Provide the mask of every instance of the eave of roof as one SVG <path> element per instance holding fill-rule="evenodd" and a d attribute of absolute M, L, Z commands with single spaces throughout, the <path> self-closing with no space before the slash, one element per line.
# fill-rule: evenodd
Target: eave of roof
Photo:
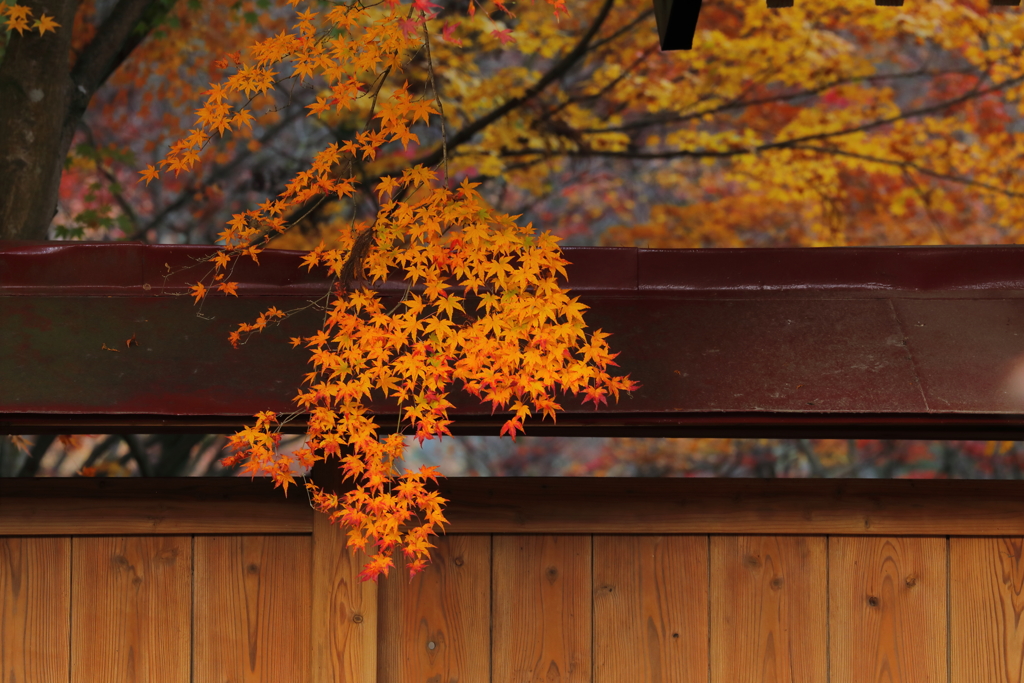
<path fill-rule="evenodd" d="M 1002 246 L 719 250 L 569 249 L 570 285 L 590 307 L 588 323 L 609 332 L 622 369 L 643 385 L 636 393 L 596 412 L 569 396 L 555 424 L 538 420 L 527 426 L 529 434 L 668 436 L 854 436 L 1018 439 L 1024 422 L 1024 247 Z M 263 252 L 260 266 L 242 261 L 232 276 L 241 283 L 238 297 L 209 297 L 200 310 L 188 296 L 188 284 L 197 280 L 203 266 L 182 270 L 209 253 L 211 248 L 110 243 L 0 243 L 0 433 L 98 431 L 224 431 L 236 428 L 261 409 L 287 413 L 306 368 L 307 354 L 286 344 L 286 338 L 314 330 L 318 314 L 311 308 L 235 350 L 225 340 L 230 329 L 273 304 L 285 310 L 301 307 L 327 292 L 326 281 L 301 269 L 297 252 Z M 463 396 L 453 414 L 458 433 L 495 434 L 504 418 Z M 383 404 L 374 407 L 379 425 L 395 424 L 395 409 Z M 380 288 L 385 296 L 399 296 L 402 286 L 393 282 Z M 140 345 L 127 348 L 124 341 L 134 336 Z"/>

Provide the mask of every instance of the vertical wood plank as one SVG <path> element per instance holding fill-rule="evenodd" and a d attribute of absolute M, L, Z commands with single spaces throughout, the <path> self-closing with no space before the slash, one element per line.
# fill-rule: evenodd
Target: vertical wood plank
<path fill-rule="evenodd" d="M 313 558 L 312 593 L 312 683 L 373 683 L 376 675 L 378 614 L 377 605 L 378 585 L 374 582 L 363 582 L 358 578 L 366 556 L 352 553 L 346 546 L 346 536 L 340 526 L 331 524 L 327 515 L 315 514 L 313 524 L 312 548 Z"/>
<path fill-rule="evenodd" d="M 195 538 L 195 574 L 194 683 L 307 683 L 310 679 L 310 629 L 311 539 L 307 536 L 207 536 Z"/>
<path fill-rule="evenodd" d="M 593 540 L 594 592 L 594 683 L 708 683 L 708 538 L 704 536 L 595 536 Z"/>
<path fill-rule="evenodd" d="M 827 678 L 827 553 L 825 537 L 751 536 L 712 536 L 710 540 L 711 610 L 711 683 L 819 683 Z"/>
<path fill-rule="evenodd" d="M 188 683 L 189 677 L 191 606 L 191 539 L 186 536 L 153 536 L 149 537 L 75 537 L 72 542 L 71 683 Z"/>
<path fill-rule="evenodd" d="M 831 683 L 944 683 L 947 679 L 947 547 L 945 538 L 883 537 L 832 537 L 830 541 L 830 615 Z"/>
<path fill-rule="evenodd" d="M 591 536 L 541 535 L 535 536 L 497 536 L 493 537 L 492 620 L 492 683 L 590 683 L 592 664 Z"/>
<path fill-rule="evenodd" d="M 438 538 L 427 569 L 410 581 L 402 566 L 380 582 L 380 651 L 378 683 L 486 683 L 490 677 L 491 537 L 478 535 L 457 535 Z"/>
<path fill-rule="evenodd" d="M 950 599 L 951 683 L 1024 683 L 1024 590 L 1024 538 L 950 538 Z"/>
<path fill-rule="evenodd" d="M 70 580 L 70 537 L 49 537 L 45 538 L 0 538 L 0 681 L 7 683 L 52 683 L 69 680 Z"/>

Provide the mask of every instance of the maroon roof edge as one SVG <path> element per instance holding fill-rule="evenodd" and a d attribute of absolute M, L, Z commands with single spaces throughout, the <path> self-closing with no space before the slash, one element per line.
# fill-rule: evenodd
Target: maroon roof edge
<path fill-rule="evenodd" d="M 1024 431 L 1024 246 L 784 249 L 651 250 L 626 248 L 569 248 L 569 284 L 589 306 L 590 326 L 608 331 L 623 370 L 642 384 L 638 392 L 596 412 L 569 397 L 556 423 L 534 421 L 527 434 L 671 436 L 785 436 L 987 438 L 1018 439 Z M 306 354 L 287 345 L 287 337 L 308 333 L 316 323 L 316 311 L 306 310 L 234 351 L 226 341 L 228 331 L 271 305 L 293 310 L 327 291 L 325 279 L 299 268 L 299 252 L 265 251 L 258 265 L 241 261 L 231 278 L 240 282 L 238 298 L 211 295 L 201 308 L 193 306 L 187 287 L 201 276 L 210 247 L 112 243 L 0 243 L 0 433 L 111 431 L 224 431 L 236 428 L 261 409 L 287 412 L 306 367 Z M 461 433 L 494 434 L 504 418 L 462 396 L 454 416 Z M 393 406 L 376 405 L 379 424 L 394 424 Z M 380 287 L 384 296 L 400 292 L 396 283 Z"/>

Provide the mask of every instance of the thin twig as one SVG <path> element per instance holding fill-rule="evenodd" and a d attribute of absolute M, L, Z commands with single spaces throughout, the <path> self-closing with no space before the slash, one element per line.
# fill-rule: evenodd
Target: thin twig
<path fill-rule="evenodd" d="M 438 92 L 432 61 L 429 36 L 426 20 L 423 24 L 423 29 L 429 78 L 434 95 L 434 99 L 438 106 L 440 118 L 441 130 L 442 160 L 446 187 L 450 187 L 450 179 L 448 165 L 448 158 L 447 137 L 445 123 L 445 116 L 442 102 Z"/>

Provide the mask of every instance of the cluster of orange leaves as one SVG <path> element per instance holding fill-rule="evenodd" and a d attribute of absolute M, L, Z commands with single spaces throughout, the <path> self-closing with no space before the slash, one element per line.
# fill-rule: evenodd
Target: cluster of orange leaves
<path fill-rule="evenodd" d="M 31 19 L 33 14 L 31 8 L 15 3 L 9 4 L 0 2 L 0 32 L 11 31 L 16 31 L 22 36 L 26 30 L 38 30 L 40 35 L 50 32 L 55 32 L 60 26 L 53 17 L 42 12 L 40 17 L 30 24 Z"/>
<path fill-rule="evenodd" d="M 314 506 L 348 528 L 349 547 L 374 550 L 362 578 L 375 579 L 395 566 L 394 552 L 400 549 L 411 576 L 428 564 L 431 537 L 442 529 L 444 499 L 427 485 L 438 477 L 433 467 L 399 473 L 404 447 L 403 429 L 412 429 L 420 441 L 450 434 L 449 396 L 456 384 L 508 416 L 500 433 L 516 437 L 532 414 L 555 420 L 557 392 L 581 395 L 596 407 L 635 387 L 629 378 L 610 374 L 615 361 L 602 331 L 586 332 L 582 305 L 559 283 L 566 266 L 553 236 L 516 223 L 515 217 L 493 212 L 468 180 L 453 190 L 430 169 L 417 166 L 378 181 L 379 211 L 374 221 L 352 221 L 339 228 L 336 249 L 322 245 L 305 255 L 306 268 L 324 268 L 336 284 L 323 328 L 311 336 L 293 338 L 292 344 L 310 349 L 312 369 L 295 401 L 309 415 L 307 444 L 295 452 L 281 453 L 278 416 L 268 411 L 230 439 L 236 453 L 225 461 L 252 475 L 270 475 L 286 492 L 298 472 L 325 458 L 336 458 L 352 489 L 340 494 L 306 483 Z M 392 1 L 385 10 L 337 5 L 322 17 L 310 11 L 299 12 L 295 29 L 254 45 L 248 61 L 232 55 L 238 71 L 208 91 L 195 128 L 174 146 L 160 164 L 162 171 L 192 171 L 210 137 L 246 126 L 253 117 L 246 107 L 254 94 L 276 86 L 278 71 L 291 67 L 290 79 L 317 80 L 321 94 L 310 108 L 310 116 L 352 108 L 357 97 L 380 96 L 371 125 L 349 140 L 320 151 L 309 169 L 299 173 L 279 196 L 234 217 L 220 236 L 225 247 L 215 256 L 211 286 L 225 294 L 237 295 L 237 284 L 227 277 L 234 257 L 256 257 L 268 237 L 288 229 L 286 216 L 320 197 L 353 195 L 357 179 L 350 175 L 352 158 L 373 159 L 384 146 L 419 140 L 411 130 L 439 112 L 428 98 L 415 98 L 404 85 L 382 95 L 383 80 L 422 46 L 422 34 L 409 28 L 409 14 Z M 371 400 L 395 400 L 401 420 L 383 437 L 369 407 Z M 273 307 L 252 323 L 242 323 L 229 340 L 237 346 L 243 334 L 257 332 L 287 316 Z M 353 280 L 401 282 L 404 286 L 389 298 Z M 191 288 L 198 303 L 211 290 L 201 281 Z M 147 184 L 162 172 L 151 165 L 142 175 Z"/>

